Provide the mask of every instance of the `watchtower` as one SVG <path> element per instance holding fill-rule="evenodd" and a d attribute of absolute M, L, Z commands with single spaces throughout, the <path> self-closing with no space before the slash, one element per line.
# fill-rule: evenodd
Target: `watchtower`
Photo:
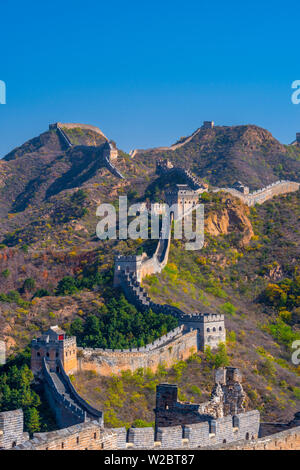
<path fill-rule="evenodd" d="M 77 352 L 76 337 L 66 337 L 66 332 L 57 326 L 53 326 L 40 337 L 32 341 L 31 358 L 31 369 L 35 376 L 40 376 L 43 368 L 43 358 L 45 358 L 49 366 L 50 371 L 59 371 L 59 362 L 60 360 L 66 373 L 69 374 L 76 372 L 77 368 Z"/>
<path fill-rule="evenodd" d="M 204 129 L 212 129 L 214 126 L 214 121 L 204 121 L 202 127 Z"/>
<path fill-rule="evenodd" d="M 156 174 L 160 174 L 170 170 L 173 169 L 173 165 L 170 160 L 166 159 L 158 159 L 156 163 Z"/>
<path fill-rule="evenodd" d="M 120 286 L 122 281 L 122 275 L 125 273 L 132 273 L 136 275 L 138 282 L 141 282 L 141 268 L 143 259 L 143 255 L 137 255 L 127 256 L 117 255 L 115 258 L 114 282 L 114 287 Z"/>
<path fill-rule="evenodd" d="M 232 187 L 243 194 L 249 194 L 249 187 L 243 184 L 242 182 L 238 181 L 234 183 Z"/>
<path fill-rule="evenodd" d="M 187 212 L 187 211 L 198 204 L 199 198 L 199 194 L 195 191 L 191 189 L 188 185 L 184 184 L 177 184 L 176 189 L 172 191 L 166 192 L 166 198 L 167 202 L 170 207 L 175 204 L 177 205 L 178 216 L 180 216 Z"/>

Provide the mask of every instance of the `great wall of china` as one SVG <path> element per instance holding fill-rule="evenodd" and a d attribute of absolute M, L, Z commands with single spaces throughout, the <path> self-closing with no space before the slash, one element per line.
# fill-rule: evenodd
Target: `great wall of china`
<path fill-rule="evenodd" d="M 300 449 L 300 413 L 296 413 L 294 418 L 290 423 L 277 424 L 278 431 L 272 434 L 265 431 L 258 410 L 246 411 L 244 407 L 245 395 L 241 382 L 242 378 L 239 370 L 231 367 L 216 369 L 215 380 L 215 385 L 208 401 L 200 404 L 183 403 L 178 400 L 178 389 L 176 385 L 164 384 L 157 386 L 156 394 L 155 419 L 155 427 L 140 428 L 132 427 L 127 430 L 124 428 L 104 428 L 101 420 L 85 419 L 56 431 L 43 433 L 34 433 L 32 440 L 23 429 L 23 410 L 18 410 L 0 413 L 0 449 L 5 450 L 11 449 L 20 450 L 86 450 L 175 449 L 224 450 L 228 449 L 237 450 L 255 449 L 259 450 Z"/>
<path fill-rule="evenodd" d="M 141 367 L 155 370 L 162 363 L 169 367 L 176 361 L 186 359 L 195 351 L 204 350 L 207 345 L 215 349 L 220 342 L 225 342 L 226 334 L 223 315 L 211 314 L 188 314 L 171 305 L 160 305 L 152 301 L 141 284 L 144 276 L 161 272 L 168 261 L 171 236 L 171 223 L 167 237 L 160 236 L 155 253 L 150 259 L 145 253 L 139 256 L 117 256 L 115 262 L 114 286 L 122 288 L 127 298 L 141 310 L 151 309 L 155 312 L 169 313 L 178 319 L 179 327 L 145 347 L 120 350 L 77 348 L 76 338 L 66 338 L 65 332 L 54 326 L 32 343 L 31 368 L 37 380 L 42 381 L 49 404 L 54 413 L 59 430 L 48 433 L 35 433 L 32 440 L 23 430 L 23 410 L 0 413 L 0 449 L 48 450 L 73 449 L 186 449 L 225 449 L 300 449 L 300 417 L 298 412 L 291 423 L 282 424 L 280 432 L 267 436 L 263 435 L 258 410 L 245 411 L 243 404 L 245 399 L 240 372 L 234 368 L 223 368 L 216 371 L 215 387 L 208 402 L 197 404 L 179 402 L 177 398 L 178 391 L 176 385 L 162 384 L 156 390 L 155 428 L 105 429 L 103 425 L 103 413 L 90 405 L 77 393 L 68 376 L 80 370 L 93 370 L 105 377 L 129 369 L 133 371 Z M 260 204 L 276 195 L 298 190 L 299 183 L 280 181 L 251 194 L 246 187 L 241 191 L 235 188 L 221 188 L 214 191 L 226 191 L 239 198 L 249 205 Z M 187 201 L 192 208 L 198 195 L 208 188 L 188 170 L 175 167 L 167 161 L 157 165 L 158 173 L 167 171 L 184 177 L 191 189 L 181 195 L 183 207 Z M 117 156 L 117 151 L 108 140 L 103 153 L 108 166 L 112 165 L 112 174 L 124 178 L 111 163 Z M 56 129 L 67 146 L 71 147 L 72 143 L 62 128 L 68 125 L 58 123 L 51 127 Z M 199 129 L 191 137 L 177 144 L 182 146 L 197 133 Z M 72 129 L 83 125 L 70 124 Z M 93 126 L 84 126 L 94 131 Z"/>
<path fill-rule="evenodd" d="M 206 129 L 213 128 L 214 126 L 214 122 L 212 121 L 204 121 L 203 125 L 195 131 L 188 137 L 186 137 L 174 144 L 169 147 L 159 147 L 147 149 L 135 149 L 131 151 L 129 153 L 132 158 L 134 158 L 137 154 L 146 152 L 151 151 L 173 151 L 185 145 L 193 139 L 202 129 Z"/>
<path fill-rule="evenodd" d="M 243 190 L 237 189 L 234 187 L 230 188 L 212 188 L 211 192 L 226 192 L 240 199 L 247 205 L 251 207 L 257 204 L 261 204 L 274 197 L 296 191 L 299 189 L 300 184 L 296 182 L 284 180 L 280 180 L 260 189 L 249 193 L 249 188 L 240 184 Z M 106 139 L 104 151 L 104 164 L 113 175 L 121 179 L 125 179 L 122 174 L 112 162 L 117 160 L 118 154 L 117 150 L 101 131 L 97 127 L 89 125 L 70 123 L 58 123 L 49 125 L 49 129 L 56 129 L 64 144 L 69 148 L 74 147 L 65 130 L 78 128 L 92 131 L 100 135 Z M 189 170 L 181 167 L 175 166 L 168 160 L 158 160 L 156 170 L 158 174 L 178 175 L 185 179 L 188 186 L 199 194 L 208 190 L 208 185 L 204 183 Z M 214 127 L 214 121 L 205 121 L 203 125 L 199 128 L 190 136 L 175 144 L 170 147 L 161 147 L 145 150 L 137 149 L 129 153 L 133 159 L 138 153 L 142 153 L 151 150 L 159 151 L 170 150 L 175 150 L 183 146 L 192 140 L 194 136 L 204 129 L 209 129 Z M 291 145 L 299 145 L 300 139 L 300 133 L 297 132 L 296 139 Z"/>
<path fill-rule="evenodd" d="M 57 123 L 49 125 L 49 130 L 56 130 L 62 141 L 66 146 L 67 148 L 71 148 L 74 146 L 67 134 L 64 130 L 71 129 L 78 129 L 89 130 L 98 134 L 106 139 L 106 143 L 104 144 L 103 155 L 104 159 L 104 163 L 108 170 L 115 176 L 121 179 L 125 179 L 121 172 L 117 168 L 112 162 L 116 160 L 118 156 L 118 151 L 113 145 L 106 137 L 97 127 L 88 125 L 81 124 L 67 123 Z"/>
<path fill-rule="evenodd" d="M 244 194 L 237 190 L 233 188 L 218 188 L 213 190 L 213 192 L 218 192 L 222 191 L 230 194 L 240 199 L 247 205 L 251 208 L 257 204 L 262 204 L 276 196 L 286 194 L 293 192 L 298 191 L 300 184 L 296 182 L 288 181 L 284 180 L 280 180 L 261 189 L 248 194 Z"/>

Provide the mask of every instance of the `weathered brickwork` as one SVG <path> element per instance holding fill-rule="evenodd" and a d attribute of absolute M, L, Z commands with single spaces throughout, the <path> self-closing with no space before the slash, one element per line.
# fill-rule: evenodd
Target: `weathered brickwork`
<path fill-rule="evenodd" d="M 31 362 L 31 368 L 35 376 L 35 378 L 42 381 L 47 399 L 50 407 L 55 415 L 57 426 L 63 428 L 87 421 L 97 419 L 101 425 L 103 422 L 103 413 L 90 406 L 85 400 L 80 397 L 69 379 L 68 374 L 74 373 L 78 370 L 77 357 L 76 337 L 67 338 L 65 332 L 56 326 L 51 328 L 39 338 L 32 341 Z"/>
<path fill-rule="evenodd" d="M 95 349 L 85 348 L 78 348 L 78 370 L 95 370 L 99 375 L 108 376 L 115 374 L 119 375 L 122 371 L 130 369 L 133 372 L 139 368 L 149 368 L 155 372 L 160 364 L 170 367 L 179 360 L 185 360 L 192 354 L 209 346 L 213 349 L 217 347 L 220 342 L 226 342 L 226 334 L 223 315 L 201 314 L 188 316 L 178 317 L 181 326 L 175 329 L 152 343 L 140 348 L 132 348 L 128 350 Z M 157 309 L 153 308 L 154 311 L 161 311 L 161 309 Z"/>
<path fill-rule="evenodd" d="M 88 422 L 86 423 L 78 424 L 61 430 L 44 433 L 35 433 L 32 439 L 27 441 L 22 444 L 17 446 L 14 450 L 98 450 L 102 450 L 117 449 L 117 434 L 111 430 L 101 428 L 97 422 Z"/>
<path fill-rule="evenodd" d="M 224 442 L 221 446 L 219 445 L 205 447 L 205 450 L 278 450 L 300 450 L 300 426 L 299 426 L 272 435 L 254 440 L 248 440 L 248 438 L 240 442 L 236 442 L 228 444 Z"/>
<path fill-rule="evenodd" d="M 128 443 L 127 447 L 131 447 L 131 446 L 137 449 L 142 448 L 147 448 L 145 447 L 153 448 L 154 446 L 154 431 L 152 427 L 147 427 L 149 428 L 130 428 L 128 432 L 127 443 Z"/>
<path fill-rule="evenodd" d="M 181 449 L 226 450 L 300 450 L 300 427 L 296 427 L 262 438 L 257 438 L 258 428 L 257 422 L 258 414 L 257 410 L 235 416 L 235 421 L 230 416 L 218 419 L 214 423 L 204 422 L 188 425 L 157 428 L 156 434 L 152 428 L 130 428 L 127 433 L 125 428 L 115 429 L 104 429 L 96 422 L 88 422 L 57 431 L 45 433 L 35 433 L 33 439 L 17 444 L 14 450 L 86 450 L 153 449 L 157 448 L 166 449 Z M 9 445 L 6 449 L 13 448 Z"/>
<path fill-rule="evenodd" d="M 23 412 L 20 408 L 19 410 L 9 411 L 0 413 L 0 449 L 9 449 L 14 447 L 28 440 L 28 434 L 23 432 Z"/>
<path fill-rule="evenodd" d="M 281 424 L 289 429 L 285 431 L 258 438 L 260 425 L 259 420 L 259 412 L 256 410 L 218 417 L 203 415 L 201 421 L 169 426 L 161 426 L 142 428 L 130 428 L 127 432 L 125 427 L 121 428 L 104 429 L 103 425 L 97 421 L 92 420 L 74 425 L 58 431 L 43 433 L 35 433 L 32 439 L 29 439 L 28 434 L 23 433 L 23 413 L 21 409 L 12 412 L 0 413 L 0 448 L 4 449 L 29 450 L 102 450 L 109 449 L 113 450 L 148 449 L 171 449 L 252 450 L 300 450 L 300 436 L 299 413 L 296 413 L 294 420 L 287 424 Z M 174 387 L 165 400 L 171 407 L 177 395 Z M 226 399 L 221 406 L 226 410 Z M 204 402 L 202 410 L 208 406 Z M 190 406 L 183 402 L 182 407 Z M 161 394 L 158 386 L 157 395 Z M 219 369 L 219 379 L 222 373 Z M 234 369 L 229 373 L 234 375 Z"/>
<path fill-rule="evenodd" d="M 209 401 L 204 403 L 199 404 L 183 403 L 178 401 L 178 389 L 176 385 L 170 384 L 162 384 L 157 387 L 156 398 L 155 418 L 156 428 L 169 426 L 191 424 L 206 421 L 213 421 L 218 418 L 222 418 L 228 416 L 232 417 L 245 413 L 244 404 L 246 397 L 241 384 L 241 375 L 239 369 L 228 367 L 217 369 L 215 376 L 215 384 Z M 235 423 L 239 423 L 238 418 Z"/>
<path fill-rule="evenodd" d="M 76 337 L 66 338 L 65 332 L 56 326 L 46 331 L 41 337 L 32 341 L 31 369 L 36 376 L 43 372 L 43 359 L 45 357 L 50 366 L 51 370 L 56 370 L 57 366 L 57 361 L 61 360 L 64 370 L 68 373 L 74 373 L 77 369 L 77 352 Z"/>
<path fill-rule="evenodd" d="M 163 364 L 167 367 L 171 367 L 176 361 L 187 359 L 192 353 L 197 351 L 198 343 L 198 334 L 197 329 L 183 334 L 181 328 L 178 328 L 174 338 L 169 334 L 153 343 L 142 348 L 127 350 L 119 350 L 87 349 L 83 349 L 79 348 L 78 367 L 79 370 L 95 370 L 99 375 L 106 376 L 110 376 L 114 374 L 120 375 L 121 371 L 128 370 L 134 371 L 140 368 L 149 368 L 155 372 L 159 364 Z"/>

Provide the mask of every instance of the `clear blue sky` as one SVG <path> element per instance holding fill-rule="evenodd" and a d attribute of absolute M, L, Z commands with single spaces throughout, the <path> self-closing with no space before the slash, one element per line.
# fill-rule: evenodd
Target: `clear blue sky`
<path fill-rule="evenodd" d="M 43 2 L 17 0 L 13 2 L 1 1 L 0 12 L 1 23 L 0 30 L 1 47 L 0 78 L 7 83 L 7 105 L 0 105 L 0 157 L 18 145 L 46 130 L 51 122 L 81 122 L 99 126 L 107 136 L 115 140 L 118 146 L 126 150 L 171 144 L 181 136 L 191 134 L 205 120 L 214 120 L 219 126 L 252 123 L 268 128 L 281 142 L 289 143 L 300 129 L 300 107 L 291 103 L 291 83 L 300 77 L 299 26 L 300 1 L 230 1 L 172 0 L 130 1 L 75 0 Z"/>

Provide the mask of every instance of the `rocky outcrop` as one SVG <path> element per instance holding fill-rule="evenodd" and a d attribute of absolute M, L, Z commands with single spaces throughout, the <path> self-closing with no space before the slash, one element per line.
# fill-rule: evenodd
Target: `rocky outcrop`
<path fill-rule="evenodd" d="M 238 231 L 241 236 L 239 243 L 241 247 L 247 246 L 254 234 L 252 226 L 248 216 L 249 214 L 249 210 L 247 206 L 238 203 L 231 199 L 227 199 L 221 210 L 210 212 L 205 219 L 205 228 L 206 232 L 213 236 L 226 235 L 234 231 Z"/>

